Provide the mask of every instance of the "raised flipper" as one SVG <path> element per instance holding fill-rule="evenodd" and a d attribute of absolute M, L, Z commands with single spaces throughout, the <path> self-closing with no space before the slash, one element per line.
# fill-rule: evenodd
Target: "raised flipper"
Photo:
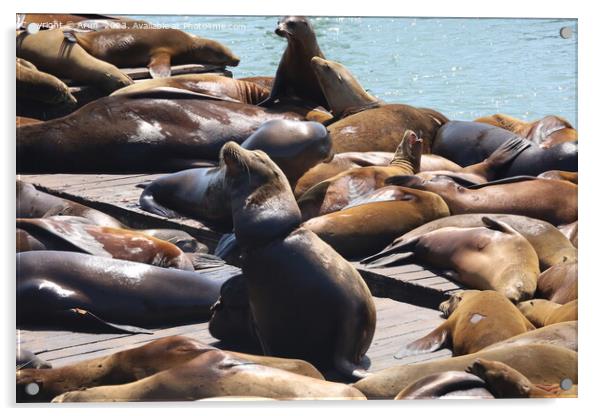
<path fill-rule="evenodd" d="M 164 52 L 160 52 L 153 55 L 148 65 L 150 72 L 151 78 L 165 78 L 171 76 L 171 57 L 168 53 Z"/>
<path fill-rule="evenodd" d="M 446 322 L 445 322 L 425 336 L 419 339 L 414 341 L 402 348 L 394 354 L 394 358 L 401 359 L 408 356 L 415 355 L 437 351 L 450 341 L 450 335 L 451 335 Z"/>
<path fill-rule="evenodd" d="M 205 253 L 185 253 L 186 257 L 190 260 L 195 270 L 201 270 L 209 268 L 219 267 L 225 264 L 224 260 L 217 256 Z"/>
<path fill-rule="evenodd" d="M 155 201 L 154 197 L 151 191 L 152 188 L 149 186 L 144 190 L 139 199 L 139 203 L 142 209 L 153 214 L 168 218 L 179 218 L 182 216 L 169 208 L 164 207 Z"/>
<path fill-rule="evenodd" d="M 550 135 L 559 130 L 566 128 L 573 128 L 573 126 L 565 120 L 560 118 L 556 116 L 546 116 L 535 123 L 527 135 L 527 139 L 528 139 L 541 146 Z"/>
<path fill-rule="evenodd" d="M 538 179 L 537 177 L 533 176 L 522 175 L 520 176 L 516 176 L 498 180 L 470 186 L 466 187 L 469 189 L 478 189 L 494 185 L 506 184 L 526 181 Z"/>
<path fill-rule="evenodd" d="M 415 236 L 414 238 L 387 248 L 379 253 L 361 260 L 360 264 L 367 264 L 371 267 L 386 267 L 408 262 L 412 259 L 414 255 L 413 251 L 420 238 Z"/>
<path fill-rule="evenodd" d="M 509 163 L 517 157 L 522 152 L 531 146 L 530 142 L 518 136 L 509 139 L 496 149 L 487 159 L 491 168 L 499 168 Z"/>

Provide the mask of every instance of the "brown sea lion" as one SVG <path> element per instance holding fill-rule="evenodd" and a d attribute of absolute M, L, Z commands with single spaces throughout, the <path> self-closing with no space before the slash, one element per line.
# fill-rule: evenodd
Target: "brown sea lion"
<path fill-rule="evenodd" d="M 17 100 L 28 100 L 53 105 L 63 105 L 67 107 L 73 107 L 77 102 L 74 96 L 70 93 L 69 89 L 65 83 L 54 76 L 38 70 L 33 64 L 23 59 L 16 58 L 16 88 Z"/>
<path fill-rule="evenodd" d="M 524 216 L 505 214 L 488 214 L 487 216 L 496 220 L 505 222 L 527 239 L 537 253 L 541 270 L 545 270 L 554 265 L 577 260 L 577 251 L 560 231 L 552 225 L 544 221 Z M 422 225 L 401 236 L 390 245 L 395 246 L 413 238 L 444 227 L 477 227 L 482 225 L 482 214 L 461 214 L 441 218 Z"/>
<path fill-rule="evenodd" d="M 437 175 L 428 179 L 411 176 L 390 177 L 385 182 L 391 185 L 405 186 L 437 193 L 444 199 L 448 206 L 452 215 L 476 213 L 489 213 L 522 215 L 546 221 L 554 225 L 567 224 L 577 220 L 577 186 L 566 181 L 525 177 L 510 178 L 467 187 L 462 186 L 448 176 Z"/>
<path fill-rule="evenodd" d="M 181 215 L 196 219 L 217 231 L 228 232 L 232 230 L 232 218 L 225 176 L 225 167 L 222 163 L 219 167 L 191 169 L 160 177 L 147 186 L 140 197 L 140 206 L 145 210 L 166 217 L 175 217 Z M 286 120 L 273 120 L 262 124 L 248 139 L 243 142 L 242 147 L 249 150 L 264 150 L 282 170 L 292 187 L 305 172 L 316 164 L 332 157 L 332 142 L 325 127 L 318 123 Z"/>
<path fill-rule="evenodd" d="M 531 140 L 542 148 L 548 148 L 560 143 L 576 141 L 578 138 L 577 132 L 567 120 L 561 117 L 550 115 L 538 120 L 531 122 L 526 122 L 510 116 L 502 114 L 496 114 L 479 118 L 473 121 L 493 125 L 510 131 L 520 136 Z"/>
<path fill-rule="evenodd" d="M 268 76 L 250 76 L 252 77 L 247 77 L 237 78 L 242 81 L 252 82 L 260 86 L 261 87 L 271 91 L 273 85 L 274 79 L 274 77 Z"/>
<path fill-rule="evenodd" d="M 402 104 L 384 104 L 365 92 L 359 83 L 347 69 L 341 65 L 333 62 L 314 58 L 312 62 L 312 66 L 330 106 L 334 106 L 341 119 L 329 125 L 328 128 L 333 138 L 334 148 L 336 153 L 356 151 L 364 152 L 373 151 L 394 151 L 400 142 L 406 130 L 414 130 L 423 141 L 423 153 L 431 153 L 432 142 L 439 127 L 448 121 L 446 117 L 432 109 L 416 108 Z"/>
<path fill-rule="evenodd" d="M 47 324 L 65 327 L 80 322 L 88 330 L 93 329 L 110 330 L 114 332 L 145 332 L 139 328 L 133 328 L 128 325 L 155 327 L 163 325 L 202 321 L 210 317 L 210 308 L 218 298 L 221 284 L 238 272 L 236 268 L 228 268 L 217 271 L 189 271 L 162 268 L 139 263 L 70 252 L 52 251 L 34 251 L 17 254 L 17 326 Z"/>
<path fill-rule="evenodd" d="M 233 141 L 224 146 L 221 156 L 226 166 L 226 179 L 229 185 L 235 236 L 243 251 L 243 272 L 248 280 L 249 301 L 257 334 L 265 354 L 304 359 L 320 367 L 334 368 L 345 375 L 361 376 L 366 373 L 358 367 L 371 342 L 375 328 L 375 307 L 369 289 L 357 271 L 328 245 L 306 228 L 300 227 L 301 215 L 289 185 L 280 169 L 262 151 L 246 151 Z"/>
<path fill-rule="evenodd" d="M 54 398 L 52 402 L 150 401 L 187 401 L 220 396 L 258 396 L 279 399 L 366 399 L 357 389 L 341 383 L 335 383 L 306 376 L 256 363 L 250 359 L 236 357 L 226 351 L 210 350 L 183 364 L 173 367 L 137 381 L 122 385 L 93 387 L 85 390 L 68 392 Z"/>
<path fill-rule="evenodd" d="M 368 399 L 390 399 L 394 397 L 405 388 L 419 379 L 433 374 L 448 371 L 463 371 L 478 358 L 503 362 L 525 375 L 532 383 L 541 384 L 554 384 L 565 378 L 570 378 L 576 385 L 578 381 L 577 368 L 577 353 L 568 349 L 551 345 L 521 345 L 481 351 L 471 354 L 455 357 L 439 359 L 414 364 L 393 366 L 378 372 L 357 382 L 353 386 L 365 394 Z"/>
<path fill-rule="evenodd" d="M 435 351 L 446 345 L 452 345 L 453 355 L 460 355 L 471 354 L 499 341 L 507 339 L 516 335 L 525 333 L 535 328 L 507 298 L 498 292 L 488 290 L 482 291 L 470 290 L 453 293 L 452 299 L 441 304 L 440 308 L 448 318 L 445 322 L 424 337 L 410 343 L 395 354 L 395 358 L 402 358 L 409 355 Z"/>
<path fill-rule="evenodd" d="M 578 275 L 578 265 L 576 261 L 574 262 L 568 262 L 556 265 L 543 272 L 538 279 L 535 297 L 549 300 L 556 303 L 565 304 L 573 300 L 577 299 Z"/>
<path fill-rule="evenodd" d="M 33 125 L 24 126 L 17 129 L 17 172 L 81 172 L 142 172 L 146 173 L 175 171 L 195 167 L 212 165 L 217 161 L 220 148 L 229 140 L 241 142 L 246 139 L 266 121 L 280 119 L 298 120 L 302 117 L 292 113 L 282 113 L 252 105 L 234 102 L 213 100 L 200 100 L 189 91 L 174 89 L 174 94 L 163 91 L 138 92 L 136 96 L 122 95 L 101 98 L 88 104 L 65 117 Z"/>
<path fill-rule="evenodd" d="M 565 180 L 573 183 L 578 186 L 578 172 L 572 172 L 556 170 L 551 170 L 542 173 L 537 176 L 539 178 L 548 179 Z"/>
<path fill-rule="evenodd" d="M 462 166 L 472 165 L 482 161 L 509 139 L 521 137 L 505 129 L 483 123 L 460 121 L 449 121 L 438 130 L 434 139 L 432 152 L 447 158 Z M 531 175 L 535 176 L 549 170 L 578 171 L 578 146 L 576 141 L 561 143 L 548 149 L 543 149 L 537 146 L 530 146 L 518 155 L 512 162 L 507 165 L 501 174 L 504 178 L 520 175 Z M 524 138 L 525 142 L 532 143 Z"/>
<path fill-rule="evenodd" d="M 449 209 L 443 200 L 436 194 L 397 186 L 387 186 L 354 201 L 352 205 L 345 207 L 341 210 L 313 218 L 303 223 L 303 227 L 312 231 L 344 257 L 357 259 L 376 253 L 390 243 L 398 235 L 434 219 L 449 215 Z"/>
<path fill-rule="evenodd" d="M 150 90 L 158 88 L 175 88 L 182 89 L 205 95 L 209 98 L 228 100 L 232 100 L 247 104 L 257 104 L 269 96 L 269 90 L 261 87 L 256 84 L 215 74 L 186 74 L 157 79 L 147 80 L 120 89 L 112 93 L 112 96 Z"/>
<path fill-rule="evenodd" d="M 554 345 L 576 351 L 578 350 L 577 327 L 577 321 L 566 321 L 539 328 L 533 330 L 496 343 L 484 348 L 481 351 L 489 350 L 497 348 L 509 347 L 521 345 L 540 344 Z"/>
<path fill-rule="evenodd" d="M 447 372 L 436 373 L 420 379 L 406 387 L 395 396 L 394 400 L 438 399 L 458 396 L 465 398 L 493 399 L 494 397 L 486 388 L 487 386 L 484 380 L 476 376 L 465 371 L 445 371 Z"/>
<path fill-rule="evenodd" d="M 450 277 L 471 289 L 488 290 L 496 290 L 514 303 L 531 298 L 535 292 L 539 270 L 537 254 L 527 240 L 513 228 L 503 222 L 487 217 L 482 217 L 485 226 L 469 228 L 446 227 L 406 240 L 402 243 L 392 246 L 373 256 L 366 258 L 361 262 L 380 267 L 413 260 L 443 269 L 452 270 Z"/>
<path fill-rule="evenodd" d="M 577 320 L 578 316 L 578 300 L 576 299 L 564 304 L 557 303 L 543 299 L 534 299 L 522 302 L 518 304 L 518 307 L 528 320 L 532 322 L 535 327 L 542 327 L 556 323 Z"/>
<path fill-rule="evenodd" d="M 297 100 L 304 101 L 329 109 L 328 104 L 315 74 L 311 68 L 311 61 L 313 57 L 324 57 L 317 42 L 316 36 L 309 19 L 299 16 L 286 16 L 279 20 L 275 33 L 279 36 L 287 38 L 287 46 L 281 58 L 271 90 L 270 97 L 261 105 L 272 105 L 277 101 Z"/>
<path fill-rule="evenodd" d="M 578 246 L 578 221 L 569 224 L 563 225 L 558 226 L 558 229 L 566 236 L 575 248 L 579 247 Z"/>
<path fill-rule="evenodd" d="M 379 188 L 383 187 L 387 178 L 398 175 L 411 175 L 419 172 L 422 149 L 422 142 L 412 130 L 406 130 L 393 158 L 388 166 L 371 166 L 352 169 L 341 173 L 317 184 L 299 197 L 297 201 L 304 220 L 337 211 L 350 204 L 356 199 L 366 195 Z"/>
<path fill-rule="evenodd" d="M 570 389 L 564 390 L 561 386 L 561 379 L 552 384 L 534 384 L 526 377 L 518 371 L 503 362 L 487 360 L 482 358 L 477 358 L 467 369 L 467 371 L 486 381 L 487 389 L 494 394 L 496 398 L 546 398 L 569 397 L 577 397 L 577 385 L 574 386 Z"/>
<path fill-rule="evenodd" d="M 87 53 L 82 47 L 66 40 L 61 29 L 39 31 L 35 34 L 22 33 L 17 36 L 17 57 L 30 61 L 34 65 L 40 70 L 61 78 L 67 78 L 85 84 L 93 85 L 108 93 L 132 83 L 131 79 L 116 67 Z"/>
<path fill-rule="evenodd" d="M 160 267 L 171 267 L 184 270 L 192 270 L 218 266 L 224 264 L 216 257 L 199 254 L 185 253 L 172 243 L 148 235 L 143 232 L 119 228 L 103 227 L 91 224 L 87 221 L 82 221 L 80 217 L 58 216 L 36 219 L 16 219 L 17 228 L 27 231 L 30 235 L 43 244 L 46 250 L 65 251 L 74 251 L 93 255 L 137 262 Z"/>
<path fill-rule="evenodd" d="M 128 383 L 145 378 L 162 371 L 185 363 L 207 352 L 216 350 L 216 348 L 185 336 L 169 336 L 146 343 L 139 347 L 129 349 L 98 358 L 86 360 L 70 365 L 55 368 L 49 371 L 33 370 L 23 370 L 17 372 L 17 393 L 18 401 L 43 401 L 48 402 L 58 395 L 70 391 L 105 385 L 116 385 Z M 226 351 L 221 351 L 232 358 L 249 360 L 256 363 L 288 371 L 305 376 L 323 380 L 323 376 L 310 364 L 303 361 L 260 356 Z M 40 388 L 40 392 L 34 396 L 27 396 L 23 390 L 30 383 L 36 383 Z"/>
<path fill-rule="evenodd" d="M 219 42 L 194 35 L 176 29 L 162 28 L 147 29 L 117 29 L 87 32 L 75 32 L 74 36 L 80 46 L 87 51 L 90 55 L 119 67 L 134 67 L 149 66 L 151 77 L 156 78 L 168 77 L 171 73 L 171 65 L 196 64 L 204 64 L 226 66 L 237 66 L 240 60 L 231 50 Z"/>

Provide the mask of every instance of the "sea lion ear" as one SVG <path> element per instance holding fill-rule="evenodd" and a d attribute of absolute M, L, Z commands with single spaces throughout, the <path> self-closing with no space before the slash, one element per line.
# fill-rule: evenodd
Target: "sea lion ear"
<path fill-rule="evenodd" d="M 171 76 L 171 64 L 170 62 L 171 58 L 169 54 L 164 52 L 160 52 L 152 56 L 150 61 L 148 65 L 150 72 L 152 78 L 165 78 Z"/>

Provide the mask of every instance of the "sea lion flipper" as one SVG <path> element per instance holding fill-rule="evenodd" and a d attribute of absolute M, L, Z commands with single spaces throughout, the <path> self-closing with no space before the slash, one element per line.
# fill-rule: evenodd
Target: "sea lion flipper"
<path fill-rule="evenodd" d="M 149 186 L 144 190 L 139 199 L 140 208 L 153 214 L 168 218 L 177 218 L 181 217 L 179 214 L 172 210 L 161 205 L 155 200 L 151 190 L 153 188 Z"/>
<path fill-rule="evenodd" d="M 448 342 L 450 335 L 451 335 L 446 323 L 444 323 L 425 336 L 412 342 L 404 347 L 394 354 L 394 358 L 399 359 L 412 355 L 416 355 L 426 353 L 437 351 Z"/>
<path fill-rule="evenodd" d="M 506 184 L 519 182 L 533 180 L 538 179 L 536 176 L 521 175 L 488 182 L 470 186 L 466 187 L 469 189 L 478 189 L 483 188 L 488 186 Z"/>
<path fill-rule="evenodd" d="M 153 334 L 153 332 L 146 329 L 134 326 L 117 324 L 105 320 L 86 310 L 78 308 L 74 308 L 63 311 L 63 316 L 72 318 L 77 325 L 81 325 L 90 330 L 104 330 L 109 332 L 113 332 L 131 334 Z"/>
<path fill-rule="evenodd" d="M 171 76 L 171 56 L 167 53 L 161 52 L 153 55 L 148 65 L 150 72 L 151 78 L 165 78 Z"/>
<path fill-rule="evenodd" d="M 498 169 L 512 162 L 518 155 L 531 146 L 531 142 L 523 138 L 516 136 L 507 140 L 494 151 L 487 159 L 487 161 L 491 168 Z"/>
<path fill-rule="evenodd" d="M 482 221 L 488 228 L 502 232 L 510 234 L 517 234 L 517 231 L 509 225 L 503 221 L 499 221 L 487 216 L 483 216 Z"/>
<path fill-rule="evenodd" d="M 195 270 L 199 270 L 223 266 L 226 262 L 224 260 L 217 256 L 205 253 L 185 253 L 186 257 L 190 260 Z"/>
<path fill-rule="evenodd" d="M 392 266 L 398 263 L 410 260 L 414 256 L 413 250 L 418 241 L 417 236 L 407 241 L 400 241 L 399 244 L 392 246 L 372 256 L 366 258 L 360 261 L 361 264 L 367 264 L 371 267 L 381 267 Z"/>

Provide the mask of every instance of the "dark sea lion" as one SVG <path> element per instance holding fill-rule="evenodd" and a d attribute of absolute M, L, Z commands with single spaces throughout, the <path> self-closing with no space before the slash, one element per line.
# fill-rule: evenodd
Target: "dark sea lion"
<path fill-rule="evenodd" d="M 446 270 L 452 270 L 450 277 L 471 289 L 494 290 L 499 292 L 514 303 L 531 298 L 536 290 L 537 278 L 540 273 L 537 254 L 527 240 L 513 228 L 501 221 L 497 221 L 487 217 L 482 217 L 485 226 L 470 228 L 446 227 L 406 240 L 402 243 L 391 246 L 375 255 L 365 259 L 361 262 L 381 267 L 394 265 L 400 262 L 415 261 Z"/>
<path fill-rule="evenodd" d="M 578 172 L 571 172 L 556 170 L 552 170 L 548 171 L 542 173 L 537 176 L 539 178 L 548 179 L 565 180 L 573 183 L 578 186 Z"/>
<path fill-rule="evenodd" d="M 74 33 L 77 43 L 92 56 L 120 67 L 139 67 L 148 66 L 152 77 L 157 78 L 168 77 L 171 73 L 171 65 L 196 64 L 204 64 L 226 66 L 237 66 L 240 60 L 231 50 L 219 42 L 193 35 L 177 29 L 161 28 L 142 28 L 138 29 L 116 29 L 100 31 Z"/>
<path fill-rule="evenodd" d="M 48 362 L 40 358 L 36 355 L 30 351 L 19 347 L 17 347 L 16 354 L 16 368 L 18 372 L 18 370 L 30 368 L 31 369 L 47 369 L 52 368 L 52 365 Z"/>
<path fill-rule="evenodd" d="M 560 143 L 576 141 L 578 139 L 577 132 L 567 120 L 561 117 L 550 115 L 538 120 L 531 122 L 526 122 L 504 114 L 494 114 L 494 115 L 479 118 L 473 121 L 493 125 L 497 127 L 503 128 L 532 141 L 543 148 L 548 148 Z"/>
<path fill-rule="evenodd" d="M 571 379 L 574 383 L 578 383 L 577 366 L 577 353 L 568 349 L 551 345 L 536 345 L 520 345 L 481 351 L 472 354 L 423 362 L 414 364 L 393 366 L 373 374 L 357 382 L 353 386 L 365 394 L 368 399 L 390 399 L 394 397 L 405 388 L 419 379 L 433 374 L 448 371 L 463 371 L 478 358 L 503 362 L 525 375 L 532 383 L 543 384 L 551 384 L 556 383 L 565 378 Z"/>
<path fill-rule="evenodd" d="M 132 332 L 126 325 L 154 327 L 163 325 L 206 320 L 210 315 L 210 308 L 218 298 L 221 284 L 232 276 L 233 272 L 189 271 L 161 268 L 143 264 L 76 253 L 53 251 L 34 251 L 17 254 L 17 326 L 47 324 L 64 326 L 77 319 L 97 317 L 98 324 L 111 327 L 113 331 Z"/>
<path fill-rule="evenodd" d="M 566 321 L 535 329 L 527 332 L 496 343 L 482 349 L 482 351 L 498 348 L 518 346 L 520 345 L 541 344 L 554 345 L 576 351 L 578 350 L 577 327 L 577 321 Z"/>
<path fill-rule="evenodd" d="M 252 105 L 227 101 L 203 100 L 189 96 L 191 92 L 175 89 L 180 92 L 171 97 L 164 92 L 154 95 L 152 91 L 140 93 L 134 97 L 127 95 L 104 97 L 88 104 L 68 116 L 34 125 L 23 126 L 17 129 L 17 172 L 70 172 L 75 173 L 98 172 L 106 173 L 113 172 L 167 172 L 213 164 L 218 159 L 219 151 L 224 143 L 230 140 L 241 142 L 246 139 L 266 121 L 280 119 L 296 120 L 301 117 L 292 113 L 280 113 Z"/>
<path fill-rule="evenodd" d="M 422 142 L 412 130 L 406 130 L 393 158 L 388 166 L 375 166 L 361 167 L 342 172 L 337 175 L 315 185 L 297 199 L 298 204 L 304 220 L 337 211 L 350 204 L 356 199 L 366 195 L 379 188 L 383 187 L 387 178 L 398 175 L 411 175 L 419 172 L 422 149 Z"/>
<path fill-rule="evenodd" d="M 483 291 L 473 290 L 467 290 L 454 293 L 451 299 L 441 304 L 439 308 L 447 315 L 447 320 L 434 330 L 425 336 L 408 344 L 395 354 L 395 358 L 401 358 L 410 355 L 436 351 L 445 345 L 450 345 L 454 355 L 460 355 L 471 354 L 495 343 L 529 331 L 535 328 L 507 298 L 498 292 L 487 290 Z"/>
<path fill-rule="evenodd" d="M 576 249 L 578 246 L 578 221 L 575 221 L 575 222 L 568 224 L 558 226 L 558 230 L 562 232 Z"/>
<path fill-rule="evenodd" d="M 320 367 L 334 368 L 345 375 L 361 376 L 366 373 L 358 367 L 372 340 L 375 328 L 375 307 L 369 289 L 357 271 L 345 260 L 312 232 L 300 226 L 301 215 L 289 185 L 280 169 L 262 151 L 247 151 L 231 141 L 222 150 L 222 158 L 226 166 L 226 179 L 229 185 L 235 236 L 243 251 L 243 272 L 248 280 L 249 301 L 257 334 L 265 354 L 304 359 Z"/>
<path fill-rule="evenodd" d="M 68 107 L 73 107 L 77 102 L 74 96 L 70 93 L 69 89 L 65 83 L 54 76 L 38 70 L 33 64 L 23 59 L 16 58 L 16 88 L 17 100 L 29 100 L 50 105 L 62 105 Z"/>
<path fill-rule="evenodd" d="M 489 213 L 522 215 L 546 221 L 554 225 L 567 224 L 577 220 L 577 186 L 569 182 L 529 177 L 519 177 L 485 183 L 468 187 L 461 186 L 451 178 L 443 175 L 436 175 L 431 178 L 425 179 L 414 176 L 402 176 L 388 178 L 385 182 L 391 185 L 405 186 L 437 193 L 444 199 L 448 206 L 452 215 L 476 213 Z"/>
<path fill-rule="evenodd" d="M 58 395 L 70 391 L 104 385 L 116 385 L 128 383 L 139 380 L 165 370 L 185 363 L 209 351 L 217 350 L 216 348 L 185 336 L 169 336 L 146 343 L 140 347 L 132 348 L 103 357 L 81 361 L 77 363 L 44 371 L 36 370 L 23 370 L 17 372 L 17 393 L 19 401 L 43 401 L 48 402 Z M 221 352 L 235 359 L 243 359 L 316 379 L 323 380 L 323 376 L 310 364 L 301 360 L 294 360 L 252 355 L 227 351 Z M 37 383 L 42 388 L 36 396 L 27 396 L 23 390 L 26 385 L 33 382 Z"/>
<path fill-rule="evenodd" d="M 420 379 L 405 388 L 395 396 L 394 400 L 405 400 L 445 398 L 451 393 L 455 393 L 463 398 L 480 398 L 485 399 L 494 397 L 486 388 L 486 384 L 484 380 L 474 375 L 464 371 L 447 371 L 445 372 L 433 374 Z"/>
<path fill-rule="evenodd" d="M 85 84 L 93 85 L 108 93 L 120 88 L 131 84 L 132 80 L 115 66 L 96 58 L 89 54 L 80 46 L 66 40 L 61 29 L 39 31 L 35 34 L 22 33 L 17 36 L 17 57 L 30 61 L 34 65 L 40 70 L 61 78 L 67 78 Z"/>
<path fill-rule="evenodd" d="M 477 358 L 466 370 L 482 379 L 486 382 L 487 389 L 493 393 L 496 398 L 546 398 L 569 397 L 577 397 L 577 385 L 565 392 L 559 385 L 562 380 L 558 380 L 552 384 L 534 384 L 525 376 L 508 365 L 498 361 L 492 361 L 481 358 Z"/>
<path fill-rule="evenodd" d="M 576 261 L 574 262 L 568 262 L 559 264 L 552 267 L 543 272 L 538 278 L 537 289 L 535 297 L 549 300 L 556 303 L 565 304 L 573 300 L 577 299 L 578 275 L 578 265 Z"/>
<path fill-rule="evenodd" d="M 398 235 L 434 219 L 449 215 L 449 209 L 443 200 L 437 195 L 433 193 L 395 186 L 387 186 L 356 200 L 354 204 L 332 213 L 313 218 L 303 223 L 303 227 L 311 230 L 343 256 L 350 259 L 357 259 L 376 253 L 390 243 Z"/>
<path fill-rule="evenodd" d="M 182 215 L 202 221 L 205 225 L 222 232 L 232 231 L 232 218 L 230 210 L 229 195 L 225 181 L 225 167 L 222 163 L 219 167 L 186 170 L 158 178 L 146 187 L 140 198 L 141 209 L 163 216 L 170 217 Z M 325 127 L 318 123 L 284 120 L 274 120 L 262 124 L 248 139 L 243 142 L 242 147 L 249 150 L 263 150 L 282 169 L 292 187 L 305 172 L 316 164 L 331 157 L 331 140 Z"/>
<path fill-rule="evenodd" d="M 505 222 L 527 239 L 537 253 L 541 270 L 545 270 L 554 265 L 577 260 L 577 251 L 560 231 L 552 225 L 544 221 L 524 216 L 505 214 L 488 214 L 487 216 L 496 220 Z M 459 214 L 445 217 L 432 221 L 414 229 L 396 239 L 390 246 L 401 244 L 410 239 L 444 227 L 477 227 L 482 225 L 482 214 Z"/>
<path fill-rule="evenodd" d="M 232 100 L 247 104 L 257 104 L 265 99 L 269 96 L 269 90 L 261 87 L 254 83 L 235 79 L 215 74 L 187 74 L 142 81 L 120 89 L 112 93 L 112 96 L 150 90 L 165 87 L 182 89 L 205 95 L 209 98 L 228 100 Z"/>
<path fill-rule="evenodd" d="M 200 254 L 193 254 L 185 253 L 172 243 L 148 235 L 143 232 L 119 228 L 103 227 L 81 221 L 79 217 L 58 216 L 38 219 L 16 219 L 17 228 L 24 230 L 43 244 L 46 250 L 61 251 L 74 251 L 98 256 L 131 261 L 162 267 L 171 267 L 184 270 L 192 270 L 223 265 L 219 259 Z"/>
<path fill-rule="evenodd" d="M 316 76 L 311 67 L 311 61 L 313 57 L 324 57 L 317 42 L 316 36 L 310 22 L 307 18 L 298 16 L 286 16 L 279 20 L 275 33 L 279 36 L 287 38 L 287 46 L 281 58 L 271 90 L 270 97 L 261 105 L 273 105 L 274 102 L 293 99 L 304 101 L 329 109 L 328 104 Z"/>
<path fill-rule="evenodd" d="M 518 308 L 526 317 L 530 321 L 538 328 L 557 323 L 569 321 L 576 321 L 578 317 L 578 300 L 576 299 L 564 304 L 557 303 L 543 299 L 532 299 L 518 304 Z"/>
<path fill-rule="evenodd" d="M 330 106 L 334 106 L 340 120 L 328 125 L 328 128 L 333 138 L 334 149 L 336 153 L 356 151 L 362 152 L 375 151 L 394 151 L 400 142 L 406 130 L 411 130 L 415 132 L 424 140 L 423 153 L 431 153 L 431 146 L 437 130 L 442 125 L 448 121 L 446 117 L 432 109 L 416 108 L 402 104 L 385 104 L 366 93 L 364 89 L 348 70 L 341 65 L 333 62 L 314 58 L 312 62 L 312 67 L 318 79 Z"/>
<path fill-rule="evenodd" d="M 445 157 L 463 166 L 479 163 L 485 159 L 507 140 L 519 136 L 507 130 L 487 124 L 482 123 L 459 121 L 449 121 L 438 130 L 433 145 L 432 152 Z M 531 146 L 519 154 L 502 172 L 502 176 L 507 177 L 522 175 L 537 175 L 549 170 L 577 171 L 577 165 L 578 155 L 577 142 L 565 142 L 548 149 L 542 149 L 536 146 Z"/>

